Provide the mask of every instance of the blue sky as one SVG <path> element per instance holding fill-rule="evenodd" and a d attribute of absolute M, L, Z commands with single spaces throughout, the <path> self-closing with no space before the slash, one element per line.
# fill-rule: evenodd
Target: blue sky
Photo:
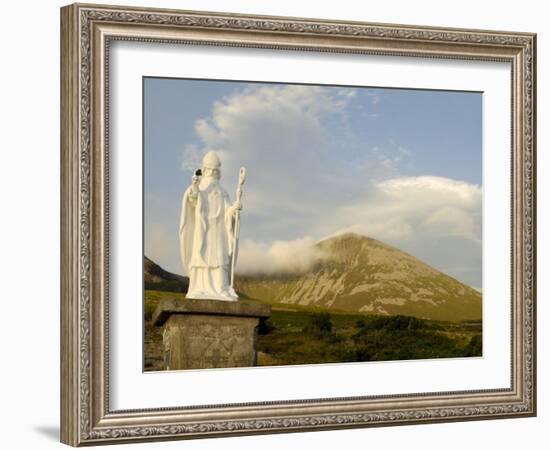
<path fill-rule="evenodd" d="M 308 254 L 306 249 L 318 240 L 339 232 L 353 231 L 374 237 L 406 251 L 471 286 L 481 288 L 482 93 L 330 86 L 318 86 L 154 78 L 144 78 L 144 198 L 145 254 L 168 270 L 183 273 L 178 259 L 177 230 L 181 197 L 206 150 L 217 150 L 222 160 L 222 183 L 233 199 L 239 166 L 245 166 L 249 175 L 244 188 L 241 236 L 242 240 L 238 270 L 246 272 L 260 265 L 267 271 L 281 268 L 285 261 Z M 283 256 L 271 250 L 282 245 L 289 251 Z"/>

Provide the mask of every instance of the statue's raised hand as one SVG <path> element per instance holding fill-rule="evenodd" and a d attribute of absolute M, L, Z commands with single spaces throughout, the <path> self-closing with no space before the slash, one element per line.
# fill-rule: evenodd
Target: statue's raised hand
<path fill-rule="evenodd" d="M 192 178 L 192 186 L 194 190 L 198 189 L 198 187 L 200 183 L 201 178 L 200 176 L 195 174 Z"/>
<path fill-rule="evenodd" d="M 192 177 L 191 191 L 194 196 L 198 193 L 200 181 L 201 181 L 202 173 L 201 169 L 197 169 L 194 173 Z"/>

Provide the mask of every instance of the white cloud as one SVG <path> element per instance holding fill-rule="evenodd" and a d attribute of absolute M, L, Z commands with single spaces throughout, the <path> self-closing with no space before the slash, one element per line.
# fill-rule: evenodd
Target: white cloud
<path fill-rule="evenodd" d="M 423 176 L 419 177 L 401 177 L 376 184 L 381 194 L 376 199 L 378 203 L 382 203 L 380 210 L 384 210 L 383 203 L 391 205 L 392 218 L 398 217 L 415 226 L 415 234 L 429 233 L 433 238 L 434 233 L 440 236 L 457 236 L 478 241 L 481 237 L 481 212 L 482 192 L 479 186 L 465 182 L 442 177 Z"/>
<path fill-rule="evenodd" d="M 350 101 L 349 95 L 315 86 L 267 86 L 245 89 L 214 103 L 211 118 L 196 120 L 195 130 L 207 148 L 217 148 L 226 150 L 228 159 L 243 159 L 256 160 L 257 156 L 266 157 L 268 152 L 261 150 L 267 146 L 276 145 L 277 152 L 271 159 L 277 159 L 277 153 L 289 154 L 310 151 L 305 146 L 314 143 L 321 144 L 324 131 L 321 122 L 326 115 L 338 112 Z"/>
<path fill-rule="evenodd" d="M 367 184 L 357 181 L 357 177 L 375 179 L 385 178 L 398 174 L 397 166 L 404 157 L 403 151 L 387 152 L 368 144 L 363 136 L 356 136 L 347 125 L 348 106 L 355 100 L 357 90 L 346 88 L 336 89 L 316 86 L 283 85 L 261 86 L 250 86 L 214 103 L 211 116 L 195 121 L 195 130 L 202 143 L 201 154 L 213 148 L 218 152 L 222 161 L 223 182 L 230 192 L 235 185 L 239 167 L 244 166 L 249 170 L 245 196 L 249 191 L 253 199 L 245 198 L 248 215 L 265 216 L 266 201 L 279 217 L 293 215 L 306 204 L 313 209 L 319 208 L 325 203 L 335 201 L 341 191 L 358 194 L 365 190 Z M 196 148 L 192 147 L 185 151 L 195 157 Z"/>
<path fill-rule="evenodd" d="M 441 201 L 456 203 L 466 206 L 477 205 L 480 199 L 480 187 L 463 181 L 448 179 L 450 178 L 431 176 L 422 176 L 420 177 L 402 177 L 388 180 L 379 184 L 379 189 L 385 193 L 388 197 L 396 197 L 406 201 L 417 199 L 418 195 L 429 196 L 430 203 Z"/>
<path fill-rule="evenodd" d="M 238 273 L 249 274 L 261 273 L 268 274 L 298 274 L 303 273 L 311 269 L 321 256 L 320 251 L 315 247 L 313 238 L 307 236 L 303 238 L 287 241 L 281 241 L 277 240 L 269 244 L 257 242 L 250 240 L 245 240 L 240 243 L 240 247 L 236 269 Z"/>
<path fill-rule="evenodd" d="M 476 232 L 479 226 L 471 212 L 460 208 L 448 206 L 444 206 L 433 211 L 424 221 L 424 225 L 432 232 L 454 236 L 463 236 L 461 237 L 476 239 Z"/>
<path fill-rule="evenodd" d="M 181 164 L 181 169 L 185 171 L 189 171 L 194 172 L 197 168 L 201 167 L 201 162 L 203 154 L 195 144 L 188 144 L 184 147 Z"/>

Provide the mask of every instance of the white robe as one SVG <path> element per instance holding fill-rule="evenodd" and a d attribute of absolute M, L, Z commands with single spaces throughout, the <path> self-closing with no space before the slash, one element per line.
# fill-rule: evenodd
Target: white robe
<path fill-rule="evenodd" d="M 229 284 L 229 276 L 234 230 L 234 211 L 230 204 L 229 196 L 215 179 L 203 188 L 199 188 L 195 198 L 192 187 L 188 188 L 183 195 L 179 232 L 181 261 L 190 279 L 187 298 L 235 301 L 238 297 L 234 290 Z"/>

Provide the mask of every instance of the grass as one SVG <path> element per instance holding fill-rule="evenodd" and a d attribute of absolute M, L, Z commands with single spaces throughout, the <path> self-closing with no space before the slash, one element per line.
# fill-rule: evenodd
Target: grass
<path fill-rule="evenodd" d="M 286 365 L 342 362 L 379 361 L 481 356 L 481 324 L 466 324 L 424 320 L 406 316 L 375 316 L 362 314 L 324 313 L 301 311 L 282 311 L 274 310 L 265 327 L 267 331 L 258 336 L 258 365 Z M 330 327 L 326 323 L 327 317 L 330 322 Z"/>
<path fill-rule="evenodd" d="M 257 342 L 258 365 L 285 365 L 369 361 L 379 361 L 482 356 L 481 322 L 448 322 L 420 319 L 403 315 L 381 316 L 325 310 L 300 306 L 274 304 L 270 318 L 259 326 Z M 144 306 L 146 361 L 152 361 L 144 370 L 159 370 L 162 337 L 158 329 L 151 324 L 152 313 L 161 300 L 167 298 L 185 299 L 184 294 L 159 291 L 145 290 Z"/>

